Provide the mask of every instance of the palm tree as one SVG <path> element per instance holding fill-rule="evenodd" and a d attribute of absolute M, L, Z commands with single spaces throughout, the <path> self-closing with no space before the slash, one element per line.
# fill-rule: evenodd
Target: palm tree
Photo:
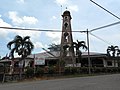
<path fill-rule="evenodd" d="M 119 57 L 120 53 L 120 49 L 118 49 L 117 52 L 117 57 Z"/>
<path fill-rule="evenodd" d="M 13 39 L 15 40 L 10 41 L 7 45 L 8 49 L 11 50 L 10 55 L 11 58 L 14 58 L 14 53 L 18 53 L 19 57 L 20 55 L 22 59 L 26 58 L 29 54 L 30 55 L 34 47 L 33 43 L 30 41 L 30 37 L 28 36 L 22 38 L 22 37 L 18 35 Z M 12 46 L 13 44 L 13 48 Z"/>
<path fill-rule="evenodd" d="M 116 57 L 114 56 L 116 56 L 116 52 L 117 54 L 119 49 L 118 46 L 116 46 L 110 45 L 112 46 L 108 46 L 107 51 L 108 56 Z M 112 54 L 111 55 L 111 53 L 112 53 Z"/>
<path fill-rule="evenodd" d="M 107 51 L 108 56 L 113 57 L 114 61 L 114 67 L 115 65 L 115 57 L 118 56 L 119 56 L 120 52 L 119 47 L 117 46 L 110 45 L 112 46 L 108 46 Z"/>
<path fill-rule="evenodd" d="M 20 56 L 21 56 L 21 60 L 23 60 L 23 69 L 25 66 L 25 58 L 29 55 L 30 55 L 32 51 L 34 48 L 34 46 L 30 39 L 30 37 L 28 36 L 22 38 L 22 37 L 18 35 L 16 36 L 15 36 L 14 40 L 10 41 L 7 45 L 8 49 L 12 51 L 10 51 L 10 56 L 13 61 L 14 57 L 15 52 L 16 53 Z"/>
<path fill-rule="evenodd" d="M 88 50 L 87 49 L 87 47 L 84 41 L 78 41 L 77 39 L 77 42 L 73 42 L 73 46 L 76 50 L 76 54 L 78 57 L 79 61 L 80 61 L 82 53 L 80 49 L 80 48 Z"/>

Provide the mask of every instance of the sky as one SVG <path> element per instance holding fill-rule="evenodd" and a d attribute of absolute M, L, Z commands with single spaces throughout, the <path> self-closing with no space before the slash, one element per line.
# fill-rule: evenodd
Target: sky
<path fill-rule="evenodd" d="M 13 27 L 28 28 L 41 29 L 48 30 L 46 29 L 55 30 L 60 30 L 61 32 L 62 26 L 62 18 L 61 16 L 66 9 L 70 11 L 72 18 L 71 22 L 72 24 L 72 31 L 81 31 L 91 30 L 95 28 L 99 27 L 119 21 L 120 20 L 111 15 L 93 3 L 89 0 L 2 0 L 0 4 L 0 27 Z M 61 33 L 59 32 L 50 32 L 30 31 L 12 30 L 0 28 L 0 56 L 2 57 L 9 53 L 10 51 L 7 47 L 7 43 L 14 39 L 15 35 L 25 36 L 29 36 L 35 47 L 32 53 L 35 54 L 35 53 L 39 53 L 43 51 L 41 48 L 45 48 L 47 49 L 52 43 L 59 44 L 60 44 Z M 120 24 L 109 27 L 91 32 L 93 34 L 102 39 L 104 40 L 99 39 L 90 34 L 89 36 L 90 46 L 90 51 L 93 52 L 97 52 L 106 53 L 107 46 L 114 45 L 120 46 Z M 92 0 L 94 1 L 119 17 L 120 15 L 120 0 Z M 77 32 L 78 33 L 73 32 L 73 40 L 86 41 L 86 34 Z"/>

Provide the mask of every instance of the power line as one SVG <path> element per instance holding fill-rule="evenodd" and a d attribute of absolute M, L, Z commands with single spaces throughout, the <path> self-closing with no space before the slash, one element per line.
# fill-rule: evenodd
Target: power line
<path fill-rule="evenodd" d="M 41 29 L 29 29 L 25 28 L 24 30 L 24 28 L 20 28 L 10 27 L 0 27 L 0 28 L 4 29 L 17 30 L 22 30 L 35 31 L 44 31 L 48 32 L 46 31 L 55 32 L 62 32 L 59 30 L 49 30 L 45 29 L 47 30 Z"/>
<path fill-rule="evenodd" d="M 100 5 L 92 0 L 89 0 L 96 5 L 104 10 L 113 16 L 120 20 L 120 18 L 116 15 L 111 12 Z"/>
<path fill-rule="evenodd" d="M 89 0 L 96 5 L 104 10 L 108 13 L 120 20 L 120 18 L 118 16 L 106 9 L 105 8 L 94 1 L 93 0 Z M 120 24 L 120 22 L 116 22 L 108 25 L 103 26 L 90 30 L 90 32 L 101 29 L 105 28 L 118 24 Z"/>
<path fill-rule="evenodd" d="M 33 31 L 37 31 L 50 32 L 63 32 L 59 30 L 61 29 L 53 29 L 55 30 L 49 29 L 32 29 L 22 28 L 8 27 L 0 27 L 0 28 L 4 29 L 17 30 L 24 30 Z M 89 30 L 89 32 L 95 31 L 101 29 L 105 28 L 119 24 L 120 24 L 120 21 L 113 23 L 103 26 Z M 73 32 L 78 32 L 83 33 L 88 31 L 85 30 L 80 30 L 82 31 L 77 30 L 75 31 L 70 31 Z"/>
<path fill-rule="evenodd" d="M 103 26 L 93 29 L 89 30 L 89 32 L 95 31 L 101 29 L 105 28 L 119 24 L 120 24 L 120 21 L 113 23 Z"/>
<path fill-rule="evenodd" d="M 105 43 L 110 44 L 108 45 L 112 45 L 113 44 L 109 42 L 95 35 L 91 33 L 90 32 L 91 35 L 104 42 Z"/>
<path fill-rule="evenodd" d="M 49 54 L 53 56 L 53 57 L 57 57 L 49 51 L 44 48 L 41 48 L 44 50 Z"/>
<path fill-rule="evenodd" d="M 37 31 L 50 32 L 63 32 L 61 31 L 59 30 L 61 29 L 53 29 L 55 30 L 49 29 L 29 29 L 25 28 L 25 30 L 24 28 L 20 28 L 10 27 L 0 27 L 0 28 L 4 29 L 17 30 L 23 30 L 33 31 Z M 86 32 L 84 31 L 70 31 L 73 32 Z"/>

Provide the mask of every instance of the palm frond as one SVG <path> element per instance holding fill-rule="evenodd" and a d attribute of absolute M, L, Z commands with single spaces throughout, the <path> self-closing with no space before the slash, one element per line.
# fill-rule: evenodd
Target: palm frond
<path fill-rule="evenodd" d="M 23 38 L 23 41 L 26 41 L 30 39 L 30 36 L 27 36 Z"/>
<path fill-rule="evenodd" d="M 11 51 L 10 54 L 13 59 L 14 57 L 14 53 L 18 53 L 18 55 L 21 55 L 21 58 L 26 57 L 28 56 L 26 55 L 30 55 L 32 50 L 34 49 L 34 45 L 33 44 L 30 40 L 30 38 L 31 37 L 27 36 L 23 38 L 21 36 L 17 35 L 18 36 L 15 36 L 14 40 L 9 42 L 7 45 L 8 49 L 12 50 Z M 11 45 L 14 45 L 12 48 Z"/>

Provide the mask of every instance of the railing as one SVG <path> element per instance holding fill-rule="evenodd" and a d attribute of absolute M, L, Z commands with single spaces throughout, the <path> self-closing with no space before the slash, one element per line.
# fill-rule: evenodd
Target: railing
<path fill-rule="evenodd" d="M 9 74 L 10 76 L 11 74 L 19 74 L 21 69 L 19 67 L 14 67 L 13 69 L 12 67 L 0 67 L 0 74 Z M 23 70 L 22 70 L 23 71 Z M 23 73 L 23 72 L 22 73 Z"/>
<path fill-rule="evenodd" d="M 10 67 L 0 67 L 0 74 L 5 74 L 3 73 L 7 74 L 10 74 L 11 72 Z"/>

